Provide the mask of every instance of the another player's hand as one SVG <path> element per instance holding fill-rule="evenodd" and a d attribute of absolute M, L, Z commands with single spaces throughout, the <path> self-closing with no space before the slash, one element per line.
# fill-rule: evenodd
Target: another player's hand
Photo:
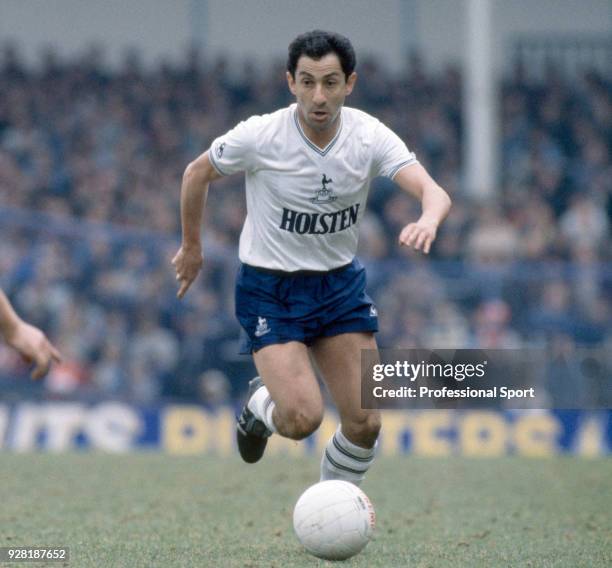
<path fill-rule="evenodd" d="M 402 230 L 399 236 L 399 244 L 408 247 L 412 247 L 416 250 L 422 250 L 425 255 L 429 253 L 432 244 L 436 237 L 437 229 L 437 223 L 421 219 L 416 222 L 406 225 Z"/>
<path fill-rule="evenodd" d="M 61 354 L 51 343 L 42 331 L 26 322 L 20 321 L 15 328 L 14 333 L 7 340 L 8 344 L 17 350 L 28 363 L 34 363 L 35 367 L 32 372 L 32 378 L 39 379 L 45 376 L 48 372 L 53 361 L 57 362 L 61 362 Z"/>
<path fill-rule="evenodd" d="M 178 251 L 172 261 L 174 267 L 176 272 L 176 279 L 179 283 L 179 288 L 177 296 L 181 300 L 199 273 L 202 267 L 203 259 L 201 247 L 187 247 L 183 245 Z"/>

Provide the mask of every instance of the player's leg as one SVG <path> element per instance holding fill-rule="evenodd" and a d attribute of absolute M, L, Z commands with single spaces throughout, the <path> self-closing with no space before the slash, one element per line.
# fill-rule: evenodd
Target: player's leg
<path fill-rule="evenodd" d="M 361 409 L 361 349 L 378 349 L 373 334 L 357 332 L 318 338 L 312 347 L 312 352 L 338 410 L 341 421 L 341 426 L 328 443 L 323 456 L 321 466 L 321 479 L 342 479 L 359 484 L 374 460 L 376 443 L 381 426 L 380 411 Z"/>
<path fill-rule="evenodd" d="M 285 437 L 297 440 L 305 438 L 317 429 L 323 417 L 323 402 L 316 376 L 310 361 L 307 347 L 301 342 L 290 342 L 288 343 L 271 345 L 263 348 L 253 355 L 258 372 L 263 381 L 271 399 L 273 411 L 269 412 L 272 418 L 273 430 Z"/>
<path fill-rule="evenodd" d="M 295 314 L 290 300 L 296 296 L 295 288 L 297 283 L 297 298 L 301 301 L 302 279 L 284 276 L 243 264 L 239 270 L 236 286 L 235 304 L 237 317 L 244 330 L 241 353 L 252 353 L 260 376 L 250 382 L 247 401 L 238 419 L 237 428 L 237 443 L 240 454 L 247 463 L 254 463 L 262 457 L 269 436 L 274 432 L 295 439 L 302 439 L 317 427 L 321 420 L 323 408 L 321 395 L 305 344 L 306 336 L 300 313 Z M 298 301 L 298 307 L 304 306 L 304 302 Z"/>
<path fill-rule="evenodd" d="M 260 459 L 264 452 L 268 437 L 274 432 L 286 437 L 297 440 L 303 439 L 319 427 L 323 414 L 323 403 L 318 383 L 310 361 L 307 348 L 302 342 L 292 342 L 268 345 L 256 351 L 253 355 L 259 376 L 251 381 L 247 402 L 238 420 L 237 437 L 238 447 L 241 455 L 246 462 L 253 463 Z"/>

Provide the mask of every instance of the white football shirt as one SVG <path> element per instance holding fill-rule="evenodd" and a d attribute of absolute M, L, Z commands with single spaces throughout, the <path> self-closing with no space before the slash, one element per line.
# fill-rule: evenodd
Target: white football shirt
<path fill-rule="evenodd" d="M 364 214 L 370 183 L 375 176 L 393 177 L 400 169 L 417 161 L 398 136 L 374 117 L 356 109 L 345 107 L 341 108 L 341 124 L 336 135 L 324 149 L 319 148 L 306 137 L 298 120 L 296 103 L 270 114 L 251 117 L 214 141 L 208 153 L 211 163 L 220 174 L 227 175 L 245 171 L 247 215 L 240 237 L 239 255 L 241 262 L 254 266 L 285 271 L 310 270 L 325 271 L 350 263 L 356 254 L 359 223 Z"/>

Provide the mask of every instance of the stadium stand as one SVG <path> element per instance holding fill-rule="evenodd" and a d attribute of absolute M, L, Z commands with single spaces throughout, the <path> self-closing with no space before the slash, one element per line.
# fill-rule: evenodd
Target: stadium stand
<path fill-rule="evenodd" d="M 237 241 L 246 210 L 240 177 L 221 180 L 212 187 L 206 217 L 204 272 L 184 302 L 178 302 L 170 261 L 179 240 L 178 196 L 183 167 L 239 119 L 290 103 L 281 62 L 266 69 L 247 64 L 239 73 L 225 60 L 207 62 L 194 50 L 184 66 L 146 69 L 132 52 L 120 70 L 107 70 L 101 53 L 92 49 L 77 60 L 65 61 L 49 50 L 40 69 L 27 68 L 14 47 L 3 49 L 0 70 L 0 284 L 25 318 L 44 328 L 66 356 L 42 386 L 21 380 L 27 370 L 14 354 L 0 344 L 0 359 L 8 372 L 0 378 L 6 393 L 25 389 L 50 398 L 110 396 L 146 404 L 163 397 L 203 401 L 241 391 L 252 370 L 250 362 L 236 355 L 239 327 L 233 316 L 233 280 L 237 265 Z M 571 78 L 552 66 L 541 79 L 526 78 L 520 65 L 503 82 L 501 93 L 501 184 L 496 202 L 474 202 L 465 194 L 461 178 L 461 73 L 453 67 L 434 75 L 413 55 L 402 75 L 389 75 L 372 58 L 359 62 L 360 81 L 348 104 L 372 112 L 396 131 L 454 199 L 454 209 L 428 259 L 408 253 L 396 245 L 398 230 L 418 210 L 386 180 L 375 181 L 361 235 L 361 256 L 369 271 L 370 288 L 380 307 L 381 320 L 380 346 L 468 347 L 505 348 L 543 344 L 557 354 L 549 376 L 567 378 L 566 396 L 572 398 L 571 378 L 597 376 L 572 367 L 578 359 L 569 356 L 584 348 L 612 353 L 612 252 L 609 224 L 612 212 L 611 114 L 609 77 L 587 68 Z"/>

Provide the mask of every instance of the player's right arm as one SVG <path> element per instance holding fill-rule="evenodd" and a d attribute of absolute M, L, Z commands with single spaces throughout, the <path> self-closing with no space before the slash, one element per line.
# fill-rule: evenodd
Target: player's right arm
<path fill-rule="evenodd" d="M 16 313 L 5 294 L 0 289 L 0 334 L 7 344 L 18 351 L 26 361 L 36 363 L 31 376 L 36 379 L 41 378 L 48 372 L 52 361 L 60 362 L 61 358 L 59 351 L 52 345 L 42 331 L 22 320 Z"/>
<path fill-rule="evenodd" d="M 182 181 L 180 203 L 182 234 L 182 241 L 181 246 L 172 261 L 176 272 L 176 278 L 179 284 L 177 298 L 182 298 L 198 275 L 203 262 L 201 235 L 202 218 L 210 182 L 221 177 L 210 162 L 207 151 L 188 165 L 184 173 Z"/>
<path fill-rule="evenodd" d="M 181 191 L 182 244 L 172 262 L 176 270 L 176 278 L 179 283 L 178 297 L 182 298 L 199 273 L 203 262 L 201 240 L 202 217 L 210 182 L 221 177 L 249 170 L 252 165 L 259 117 L 252 117 L 246 121 L 241 122 L 231 130 L 213 141 L 210 149 L 188 165 L 184 173 Z"/>

